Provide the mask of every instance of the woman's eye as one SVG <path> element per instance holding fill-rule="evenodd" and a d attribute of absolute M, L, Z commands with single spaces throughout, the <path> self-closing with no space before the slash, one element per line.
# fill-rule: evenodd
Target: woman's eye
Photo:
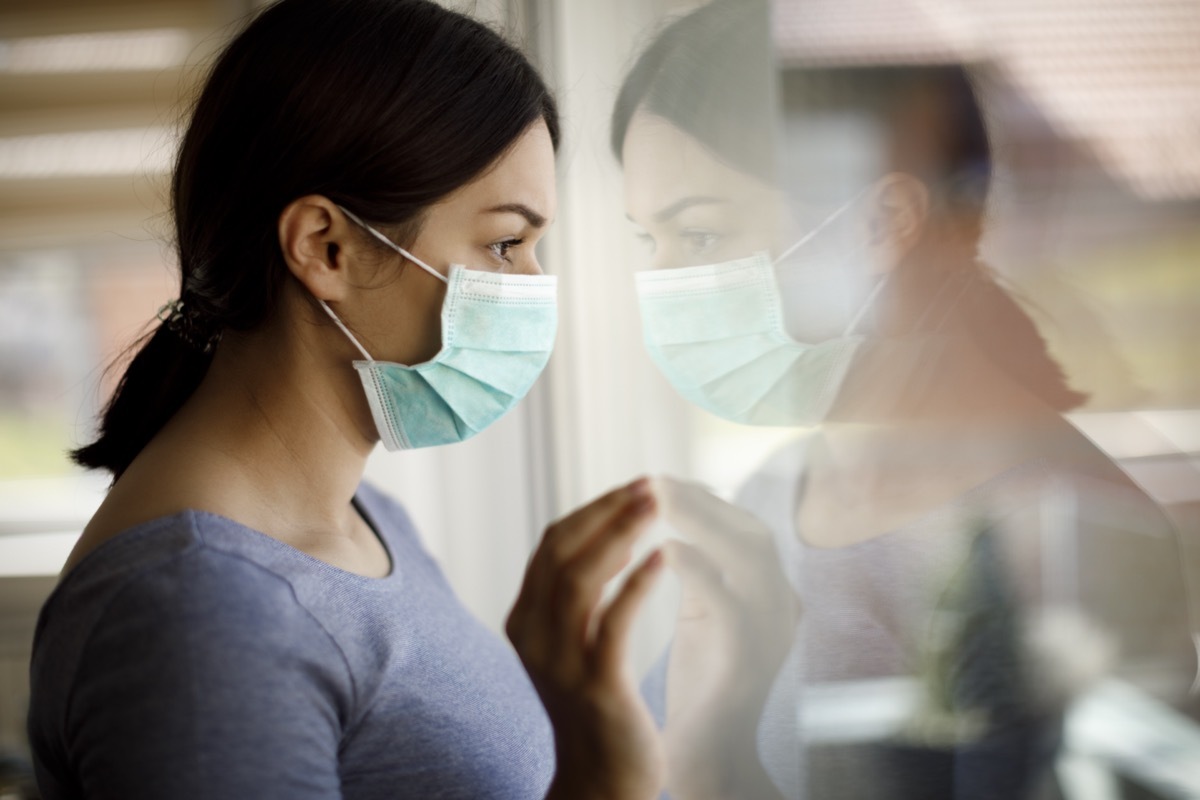
<path fill-rule="evenodd" d="M 521 239 L 511 239 L 494 243 L 489 245 L 489 249 L 500 259 L 505 261 L 509 261 L 508 254 L 511 249 L 521 244 L 525 240 Z"/>
<path fill-rule="evenodd" d="M 694 254 L 703 254 L 713 249 L 719 242 L 721 237 L 717 234 L 711 231 L 701 230 L 686 230 L 681 233 L 681 237 L 685 240 L 689 250 Z"/>
<path fill-rule="evenodd" d="M 653 254 L 656 249 L 656 243 L 654 237 L 647 233 L 637 233 L 636 237 L 640 243 L 644 246 L 649 253 Z"/>

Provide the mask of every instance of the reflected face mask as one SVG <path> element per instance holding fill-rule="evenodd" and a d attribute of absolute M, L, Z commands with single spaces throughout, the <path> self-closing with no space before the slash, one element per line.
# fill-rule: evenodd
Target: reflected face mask
<path fill-rule="evenodd" d="M 764 251 L 750 257 L 712 265 L 640 272 L 635 275 L 646 351 L 670 383 L 688 401 L 724 419 L 748 425 L 817 425 L 825 419 L 832 407 L 863 337 L 852 333 L 884 283 L 880 279 L 860 302 L 859 311 L 841 328 L 841 333 L 804 343 L 796 341 L 786 330 L 774 263 Z M 778 259 L 783 261 L 849 208 L 853 200 L 837 210 Z M 813 265 L 813 274 L 825 274 L 837 282 L 839 270 Z"/>
<path fill-rule="evenodd" d="M 524 397 L 544 368 L 553 348 L 557 327 L 556 276 L 518 275 L 472 270 L 453 264 L 448 279 L 345 209 L 346 215 L 414 264 L 448 285 L 441 312 L 442 348 L 432 360 L 412 366 L 374 360 L 325 302 L 318 302 L 364 357 L 353 362 L 365 391 L 376 428 L 387 451 L 442 445 L 466 440 L 496 421 Z"/>

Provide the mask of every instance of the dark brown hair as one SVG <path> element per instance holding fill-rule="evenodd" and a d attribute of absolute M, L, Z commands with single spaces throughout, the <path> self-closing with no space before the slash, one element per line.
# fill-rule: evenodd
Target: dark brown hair
<path fill-rule="evenodd" d="M 413 226 L 426 208 L 478 176 L 538 120 L 545 121 L 556 149 L 560 133 L 555 103 L 541 78 L 523 55 L 485 25 L 425 0 L 281 0 L 262 11 L 220 54 L 197 101 L 179 151 L 172 184 L 173 216 L 181 275 L 180 296 L 187 311 L 187 327 L 160 325 L 142 341 L 101 417 L 99 438 L 72 453 L 76 463 L 120 474 L 200 384 L 213 355 L 194 345 L 225 330 L 247 331 L 259 325 L 271 314 L 287 271 L 275 230 L 279 214 L 292 199 L 319 193 L 381 227 Z"/>

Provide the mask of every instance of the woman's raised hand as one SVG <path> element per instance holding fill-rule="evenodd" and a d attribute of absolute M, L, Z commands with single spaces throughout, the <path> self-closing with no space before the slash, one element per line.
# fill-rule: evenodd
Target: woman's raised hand
<path fill-rule="evenodd" d="M 699 485 L 663 477 L 658 483 L 664 521 L 684 539 L 670 539 L 665 549 L 668 563 L 681 579 L 681 602 L 667 670 L 665 744 L 669 768 L 668 786 L 673 797 L 685 800 L 737 797 L 746 800 L 775 800 L 781 797 L 760 762 L 756 745 L 758 724 L 770 689 L 793 641 L 800 606 L 782 570 L 769 527 L 748 511 L 723 501 Z"/>
<path fill-rule="evenodd" d="M 649 481 L 645 477 L 603 496 L 549 526 L 528 567 L 519 596 L 507 620 L 506 631 L 543 702 L 555 730 L 557 771 L 547 798 L 573 798 L 579 800 L 635 800 L 656 798 L 665 782 L 665 756 L 656 726 L 638 691 L 636 680 L 625 666 L 626 645 L 633 618 L 661 571 L 663 556 L 657 549 L 633 570 L 610 602 L 601 604 L 603 586 L 631 561 L 635 542 L 656 515 L 656 500 Z"/>

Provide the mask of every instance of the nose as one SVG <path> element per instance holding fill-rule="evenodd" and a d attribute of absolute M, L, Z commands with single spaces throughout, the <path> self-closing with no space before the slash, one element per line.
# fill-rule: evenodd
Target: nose
<path fill-rule="evenodd" d="M 532 253 L 529 258 L 520 260 L 516 265 L 516 271 L 518 274 L 533 275 L 541 275 L 545 274 L 536 255 Z"/>

